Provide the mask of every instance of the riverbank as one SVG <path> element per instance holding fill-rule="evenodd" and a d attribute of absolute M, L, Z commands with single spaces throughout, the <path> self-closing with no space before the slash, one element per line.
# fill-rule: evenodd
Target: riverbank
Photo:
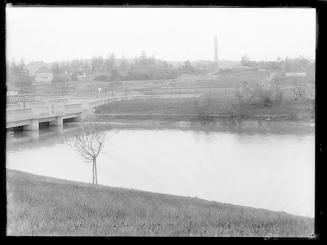
<path fill-rule="evenodd" d="M 304 237 L 312 235 L 314 231 L 314 219 L 296 216 L 281 212 L 277 212 L 214 202 L 194 198 L 184 197 L 119 188 L 99 186 L 39 176 L 7 169 L 7 235 L 83 235 L 118 236 L 123 235 L 132 236 L 136 235 L 157 236 L 286 236 L 299 236 Z"/>
<path fill-rule="evenodd" d="M 241 105 L 236 103 L 235 98 L 231 95 L 223 95 L 216 97 L 182 98 L 170 98 L 169 100 L 164 98 L 148 99 L 137 99 L 124 101 L 114 102 L 99 106 L 95 109 L 95 113 L 99 116 L 103 115 L 102 117 L 108 116 L 112 119 L 123 120 L 151 120 L 184 121 L 215 121 L 230 120 L 234 121 L 251 120 L 263 121 L 267 120 L 280 121 L 299 121 L 308 122 L 313 121 L 315 116 L 314 105 L 314 101 L 308 99 L 304 100 L 299 100 L 285 99 L 282 103 L 274 105 L 270 107 L 266 107 L 262 105 L 255 105 L 247 104 Z"/>

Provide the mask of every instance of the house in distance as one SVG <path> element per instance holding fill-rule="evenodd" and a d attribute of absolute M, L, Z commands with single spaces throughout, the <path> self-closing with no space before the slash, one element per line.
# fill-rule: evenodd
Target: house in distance
<path fill-rule="evenodd" d="M 35 72 L 34 77 L 34 83 L 37 84 L 50 84 L 52 82 L 53 78 L 53 74 L 51 70 L 51 69 L 48 68 L 44 66 L 42 66 Z"/>

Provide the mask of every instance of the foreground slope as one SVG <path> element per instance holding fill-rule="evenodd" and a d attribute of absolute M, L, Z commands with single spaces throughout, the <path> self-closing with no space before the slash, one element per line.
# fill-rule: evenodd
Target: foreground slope
<path fill-rule="evenodd" d="M 200 199 L 153 193 L 127 189 L 99 186 L 39 176 L 12 170 L 7 170 L 7 235 L 80 235 L 121 236 L 119 235 L 135 236 L 143 235 L 150 236 L 266 236 L 309 236 L 314 233 L 314 223 L 313 219 L 276 212 L 208 201 Z"/>

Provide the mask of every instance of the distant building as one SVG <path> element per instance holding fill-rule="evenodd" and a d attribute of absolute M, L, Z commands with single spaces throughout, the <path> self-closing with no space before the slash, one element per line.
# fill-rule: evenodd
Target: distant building
<path fill-rule="evenodd" d="M 77 75 L 77 77 L 76 75 L 77 79 L 81 79 L 86 78 L 86 76 L 85 72 L 81 75 Z"/>
<path fill-rule="evenodd" d="M 7 90 L 7 96 L 15 96 L 19 95 L 19 91 L 17 90 Z"/>
<path fill-rule="evenodd" d="M 81 69 L 79 69 L 75 74 L 76 78 L 79 80 L 87 77 L 85 71 L 84 71 Z"/>
<path fill-rule="evenodd" d="M 292 77 L 300 77 L 307 76 L 307 73 L 305 72 L 298 72 L 294 73 L 285 73 L 285 76 Z"/>
<path fill-rule="evenodd" d="M 51 83 L 53 79 L 53 75 L 52 71 L 48 68 L 44 66 L 42 66 L 35 72 L 34 79 L 34 83 L 37 84 L 47 84 Z"/>

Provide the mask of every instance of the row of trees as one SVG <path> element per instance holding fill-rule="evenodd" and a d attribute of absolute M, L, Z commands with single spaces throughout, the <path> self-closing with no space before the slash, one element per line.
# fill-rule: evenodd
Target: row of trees
<path fill-rule="evenodd" d="M 132 60 L 130 60 L 123 58 L 117 58 L 112 54 L 106 58 L 101 57 L 103 56 L 94 57 L 90 60 L 82 59 L 77 59 L 70 61 L 52 63 L 51 67 L 51 71 L 53 75 L 52 83 L 58 83 L 70 81 L 75 81 L 84 76 L 94 80 L 103 81 L 141 80 L 169 79 L 177 77 L 182 74 L 192 74 L 201 72 L 201 68 L 189 61 L 174 66 L 165 61 L 159 60 L 153 57 L 148 57 L 143 53 L 139 56 Z M 26 65 L 23 60 L 19 62 L 7 62 L 7 82 L 13 84 L 19 88 L 30 89 L 33 81 L 34 77 L 30 75 Z"/>
<path fill-rule="evenodd" d="M 8 61 L 6 65 L 7 71 L 7 82 L 12 84 L 16 86 L 17 87 L 24 89 L 28 89 L 31 85 L 33 80 L 33 78 L 29 73 L 23 60 L 19 62 L 13 61 L 9 63 Z"/>
<path fill-rule="evenodd" d="M 278 57 L 276 61 L 251 61 L 249 57 L 246 55 L 244 55 L 241 60 L 241 65 L 244 66 L 262 69 L 266 69 L 270 70 L 288 72 L 314 72 L 315 68 L 315 62 L 311 62 L 310 60 L 300 56 L 296 58 L 291 59 L 286 57 L 285 59 L 279 58 Z"/>
<path fill-rule="evenodd" d="M 53 75 L 53 83 L 68 81 L 73 80 L 77 81 L 79 76 L 93 77 L 94 80 L 103 81 L 136 80 L 167 79 L 176 77 L 181 74 L 198 72 L 198 69 L 188 61 L 184 62 L 184 64 L 178 66 L 174 66 L 164 61 L 156 59 L 153 57 L 147 57 L 144 52 L 139 56 L 132 60 L 130 60 L 123 58 L 117 58 L 112 54 L 104 59 L 102 56 L 94 57 L 90 60 L 82 59 L 77 59 L 70 61 L 52 63 L 51 67 L 51 71 Z M 23 60 L 19 62 L 14 61 L 6 63 L 7 71 L 7 82 L 21 88 L 30 88 L 34 79 L 30 74 L 24 61 Z"/>
<path fill-rule="evenodd" d="M 54 81 L 61 81 L 68 78 L 63 74 L 70 74 L 69 80 L 77 80 L 78 75 L 94 76 L 94 80 L 105 81 L 132 80 L 166 79 L 175 78 L 179 75 L 185 73 L 195 73 L 196 71 L 195 67 L 187 60 L 182 66 L 175 67 L 165 61 L 159 60 L 153 57 L 147 57 L 145 53 L 144 53 L 132 60 L 128 60 L 124 58 L 117 58 L 112 54 L 104 59 L 102 56 L 94 57 L 90 60 L 74 60 L 66 62 L 59 62 L 53 63 L 51 69 L 54 75 Z"/>

